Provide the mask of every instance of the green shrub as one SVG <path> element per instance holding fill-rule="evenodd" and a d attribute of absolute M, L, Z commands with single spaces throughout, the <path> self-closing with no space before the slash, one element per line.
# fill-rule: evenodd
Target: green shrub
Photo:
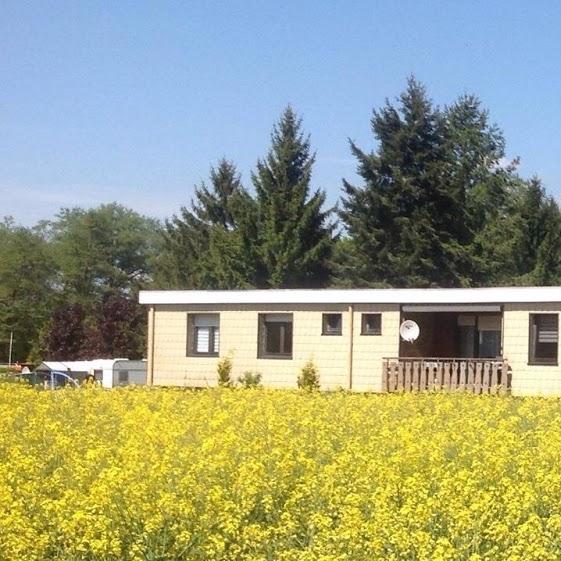
<path fill-rule="evenodd" d="M 253 388 L 261 386 L 261 380 L 262 376 L 259 372 L 245 371 L 242 376 L 238 378 L 238 382 L 245 388 Z"/>
<path fill-rule="evenodd" d="M 317 368 L 313 361 L 310 359 L 304 366 L 299 374 L 297 383 L 299 388 L 311 391 L 320 389 L 319 373 Z"/>
<path fill-rule="evenodd" d="M 232 381 L 231 374 L 233 366 L 233 362 L 231 353 L 228 353 L 226 356 L 219 360 L 217 365 L 218 381 L 218 385 L 222 387 L 232 387 Z"/>

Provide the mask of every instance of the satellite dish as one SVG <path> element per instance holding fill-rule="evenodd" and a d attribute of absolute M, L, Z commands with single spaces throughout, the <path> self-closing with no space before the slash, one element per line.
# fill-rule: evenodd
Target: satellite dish
<path fill-rule="evenodd" d="M 414 342 L 418 338 L 420 333 L 420 329 L 418 325 L 415 321 L 409 320 L 405 320 L 401 325 L 399 331 L 401 337 L 404 341 L 409 342 Z"/>

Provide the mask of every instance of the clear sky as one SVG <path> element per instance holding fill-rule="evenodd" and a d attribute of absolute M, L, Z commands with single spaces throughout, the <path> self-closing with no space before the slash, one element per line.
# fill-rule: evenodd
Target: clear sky
<path fill-rule="evenodd" d="M 372 108 L 399 94 L 409 73 L 424 82 L 436 104 L 446 104 L 465 91 L 477 94 L 506 135 L 508 156 L 521 156 L 523 175 L 539 174 L 550 192 L 561 199 L 561 1 L 499 1 L 292 0 L 156 1 L 39 1 L 2 0 L 0 14 L 0 216 L 10 215 L 25 225 L 54 215 L 61 206 L 89 206 L 116 200 L 143 213 L 158 217 L 168 216 L 190 200 L 194 185 L 207 176 L 209 165 L 223 155 L 237 162 L 246 185 L 256 160 L 267 151 L 271 126 L 288 102 L 302 115 L 318 156 L 313 182 L 327 190 L 330 202 L 337 201 L 342 177 L 353 178 L 355 165 L 348 151 L 347 137 L 369 149 L 375 145 L 368 125 Z"/>

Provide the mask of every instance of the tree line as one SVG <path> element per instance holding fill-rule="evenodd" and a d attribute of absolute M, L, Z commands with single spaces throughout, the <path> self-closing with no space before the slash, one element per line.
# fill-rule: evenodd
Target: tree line
<path fill-rule="evenodd" d="M 558 204 L 545 190 L 539 178 L 524 179 L 518 172 L 518 160 L 505 161 L 505 138 L 475 95 L 463 95 L 445 107 L 435 106 L 422 84 L 412 77 L 399 97 L 374 110 L 371 119 L 373 147 L 367 148 L 348 142 L 357 166 L 357 181 L 343 180 L 341 197 L 335 208 L 327 208 L 325 192 L 313 184 L 314 150 L 297 114 L 288 106 L 272 129 L 269 151 L 258 161 L 246 186 L 234 163 L 223 158 L 210 170 L 209 180 L 196 187 L 192 201 L 163 223 L 114 203 L 87 210 L 77 208 L 61 210 L 55 218 L 25 229 L 7 218 L 0 226 L 0 339 L 4 349 L 10 332 L 14 333 L 14 356 L 18 359 L 69 359 L 100 357 L 141 357 L 144 351 L 145 313 L 136 302 L 139 288 L 220 289 L 322 287 L 450 287 L 559 284 L 561 276 L 561 215 Z"/>

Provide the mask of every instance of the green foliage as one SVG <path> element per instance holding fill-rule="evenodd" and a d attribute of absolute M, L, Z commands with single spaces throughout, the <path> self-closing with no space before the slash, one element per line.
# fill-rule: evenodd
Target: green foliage
<path fill-rule="evenodd" d="M 339 238 L 331 209 L 325 209 L 325 193 L 311 185 L 315 155 L 297 114 L 289 106 L 273 127 L 268 153 L 258 161 L 252 176 L 253 192 L 247 191 L 234 164 L 224 159 L 211 169 L 209 182 L 197 186 L 190 207 L 184 207 L 161 227 L 160 223 L 113 202 L 90 209 L 62 209 L 54 219 L 27 229 L 6 218 L 0 225 L 0 361 L 7 361 L 10 332 L 14 336 L 13 360 L 38 362 L 47 356 L 65 359 L 95 356 L 143 356 L 146 314 L 137 301 L 138 290 L 144 287 L 218 289 L 321 287 L 331 284 L 348 287 L 550 285 L 561 284 L 561 212 L 538 178 L 524 179 L 517 173 L 518 160 L 505 164 L 505 138 L 477 97 L 465 94 L 443 109 L 434 104 L 421 84 L 411 77 L 400 97 L 373 112 L 371 123 L 376 149 L 367 151 L 350 142 L 351 150 L 357 162 L 359 183 L 344 182 L 339 214 L 345 236 Z"/>
<path fill-rule="evenodd" d="M 77 208 L 69 209 L 62 209 L 55 219 L 47 224 L 47 235 L 52 248 L 61 287 L 66 296 L 76 297 L 80 303 L 95 303 L 103 293 L 119 291 L 128 294 L 137 290 L 150 280 L 155 260 L 160 248 L 160 227 L 158 221 L 143 216 L 116 203 L 112 203 L 86 210 Z"/>
<path fill-rule="evenodd" d="M 15 225 L 13 221 L 7 219 L 0 223 L 0 362 L 8 362 L 10 332 L 13 333 L 13 360 L 25 361 L 33 350 L 34 342 L 37 341 L 42 327 L 49 315 L 49 310 L 53 300 L 55 278 L 55 266 L 46 241 L 40 228 L 26 228 Z"/>
<path fill-rule="evenodd" d="M 246 389 L 259 387 L 261 384 L 262 375 L 258 372 L 246 371 L 238 378 L 238 382 Z"/>
<path fill-rule="evenodd" d="M 372 129 L 378 145 L 376 151 L 367 153 L 351 142 L 351 149 L 358 162 L 358 172 L 363 184 L 358 187 L 344 180 L 344 195 L 340 214 L 349 236 L 336 251 L 337 284 L 359 286 L 473 286 L 520 283 L 541 284 L 559 282 L 560 247 L 558 243 L 561 227 L 558 205 L 545 195 L 538 180 L 524 181 L 516 173 L 517 161 L 504 165 L 504 138 L 501 131 L 489 122 L 488 114 L 475 96 L 461 96 L 452 106 L 441 109 L 433 105 L 421 84 L 412 77 L 396 104 L 387 103 L 373 114 Z"/>
<path fill-rule="evenodd" d="M 298 387 L 305 390 L 312 391 L 320 389 L 320 380 L 319 373 L 317 367 L 314 362 L 310 359 L 302 368 L 297 380 Z"/>
<path fill-rule="evenodd" d="M 218 385 L 222 387 L 231 387 L 233 383 L 231 375 L 233 367 L 233 358 L 231 353 L 229 353 L 217 362 L 217 367 L 218 381 Z"/>
<path fill-rule="evenodd" d="M 424 87 L 411 78 L 396 107 L 388 102 L 382 109 L 373 112 L 372 129 L 379 146 L 377 153 L 366 153 L 351 141 L 351 149 L 358 162 L 358 173 L 364 181 L 364 187 L 356 187 L 345 181 L 341 216 L 355 245 L 354 266 L 359 273 L 360 282 L 366 285 L 385 284 L 392 286 L 460 286 L 466 284 L 466 249 L 462 241 L 465 236 L 465 206 L 462 192 L 450 183 L 445 116 L 427 97 Z"/>
<path fill-rule="evenodd" d="M 335 239 L 334 225 L 330 223 L 331 210 L 323 210 L 325 195 L 320 189 L 310 193 L 310 183 L 314 157 L 311 153 L 309 140 L 301 131 L 301 122 L 289 106 L 273 129 L 271 149 L 265 159 L 258 161 L 257 168 L 252 177 L 256 193 L 254 198 L 242 185 L 239 174 L 233 163 L 222 159 L 216 168 L 211 168 L 210 185 L 203 184 L 195 189 L 195 195 L 190 208 L 182 207 L 179 214 L 167 222 L 164 235 L 166 250 L 160 261 L 156 281 L 159 286 L 173 288 L 230 289 L 234 288 L 322 286 L 328 282 L 330 275 L 330 261 Z"/>
<path fill-rule="evenodd" d="M 255 225 L 253 201 L 241 183 L 239 174 L 232 162 L 222 159 L 216 168 L 212 167 L 210 173 L 210 187 L 204 183 L 195 189 L 195 195 L 190 208 L 182 207 L 179 213 L 166 222 L 164 237 L 165 250 L 158 264 L 156 276 L 156 285 L 166 288 L 205 288 L 209 289 L 246 288 L 253 286 L 254 278 L 254 257 L 252 252 Z"/>
<path fill-rule="evenodd" d="M 17 226 L 9 219 L 0 224 L 0 350 L 0 361 L 7 361 L 10 331 L 14 334 L 13 360 L 40 362 L 46 355 L 68 360 L 77 357 L 99 351 L 101 339 L 106 342 L 102 356 L 115 353 L 131 357 L 144 355 L 145 309 L 137 303 L 137 290 L 150 283 L 155 260 L 159 252 L 159 223 L 114 203 L 87 210 L 77 209 L 62 209 L 55 219 L 32 228 Z"/>
<path fill-rule="evenodd" d="M 323 210 L 325 202 L 325 193 L 318 189 L 310 193 L 311 175 L 315 157 L 311 152 L 309 138 L 301 131 L 301 121 L 289 105 L 273 129 L 270 150 L 266 158 L 258 161 L 257 168 L 253 175 L 258 211 L 258 255 L 259 259 L 258 284 L 264 287 L 310 287 L 327 285 L 330 278 L 330 261 L 334 245 L 334 226 L 330 221 L 331 210 Z"/>

